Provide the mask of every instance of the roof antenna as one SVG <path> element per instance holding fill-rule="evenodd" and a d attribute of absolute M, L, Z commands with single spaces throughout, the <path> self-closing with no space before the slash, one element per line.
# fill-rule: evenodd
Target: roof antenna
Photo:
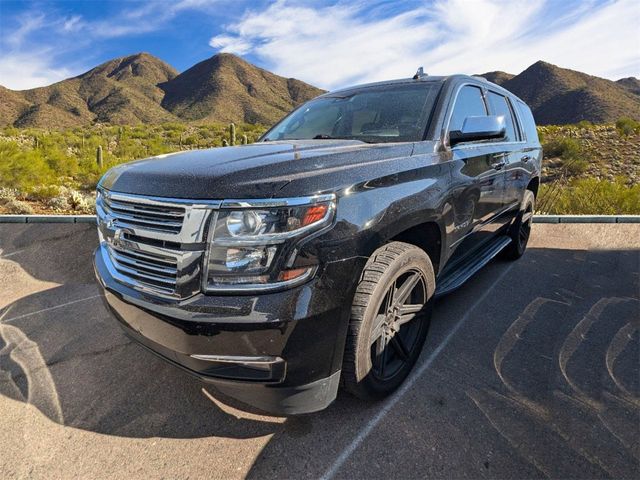
<path fill-rule="evenodd" d="M 414 80 L 417 80 L 422 78 L 428 76 L 428 74 L 424 72 L 424 70 L 422 66 L 420 67 L 419 67 L 416 73 L 413 77 Z"/>

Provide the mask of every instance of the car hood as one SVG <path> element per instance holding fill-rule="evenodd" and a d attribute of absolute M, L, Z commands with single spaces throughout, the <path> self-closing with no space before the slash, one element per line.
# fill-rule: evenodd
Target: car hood
<path fill-rule="evenodd" d="M 204 199 L 247 198 L 263 198 L 282 196 L 307 195 L 365 180 L 367 175 L 371 175 L 370 166 L 375 165 L 384 170 L 384 165 L 400 158 L 410 156 L 413 149 L 413 143 L 370 144 L 349 140 L 291 141 L 265 142 L 247 145 L 180 152 L 132 162 L 112 168 L 101 179 L 100 186 L 118 192 L 163 197 Z"/>

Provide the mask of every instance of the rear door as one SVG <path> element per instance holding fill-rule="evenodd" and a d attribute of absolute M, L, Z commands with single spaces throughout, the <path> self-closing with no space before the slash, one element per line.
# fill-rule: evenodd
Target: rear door
<path fill-rule="evenodd" d="M 501 152 L 505 163 L 503 167 L 504 175 L 504 209 L 508 211 L 505 213 L 509 216 L 509 211 L 516 210 L 522 200 L 522 196 L 527 184 L 527 176 L 521 162 L 529 161 L 523 151 L 525 144 L 521 130 L 518 123 L 514 108 L 508 97 L 496 92 L 489 90 L 487 96 L 492 115 L 504 117 L 506 128 L 506 135 L 501 144 Z"/>

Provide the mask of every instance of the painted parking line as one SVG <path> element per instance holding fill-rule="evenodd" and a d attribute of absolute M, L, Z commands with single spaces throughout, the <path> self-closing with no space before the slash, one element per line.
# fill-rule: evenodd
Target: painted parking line
<path fill-rule="evenodd" d="M 446 336 L 434 350 L 405 382 L 399 390 L 389 398 L 381 409 L 362 429 L 351 442 L 336 459 L 329 469 L 325 472 L 321 478 L 323 480 L 329 480 L 335 477 L 335 475 L 353 453 L 363 442 L 409 389 L 413 386 L 422 374 L 428 369 L 458 331 L 468 320 L 473 312 L 489 295 L 498 284 L 516 264 L 512 262 L 494 281 L 491 285 L 470 307 L 462 318 L 457 322 Z"/>
<path fill-rule="evenodd" d="M 5 320 L 0 319 L 0 323 L 8 323 L 31 316 L 61 308 L 78 303 L 102 297 L 100 294 L 68 302 L 62 304 L 32 312 L 9 318 Z"/>

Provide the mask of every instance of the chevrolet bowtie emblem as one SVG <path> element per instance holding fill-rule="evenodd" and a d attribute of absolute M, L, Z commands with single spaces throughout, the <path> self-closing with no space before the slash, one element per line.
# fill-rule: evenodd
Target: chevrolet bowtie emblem
<path fill-rule="evenodd" d="M 114 234 L 112 242 L 114 246 L 118 246 L 121 245 L 123 239 L 123 235 L 124 233 L 122 229 L 116 229 L 114 233 Z"/>

